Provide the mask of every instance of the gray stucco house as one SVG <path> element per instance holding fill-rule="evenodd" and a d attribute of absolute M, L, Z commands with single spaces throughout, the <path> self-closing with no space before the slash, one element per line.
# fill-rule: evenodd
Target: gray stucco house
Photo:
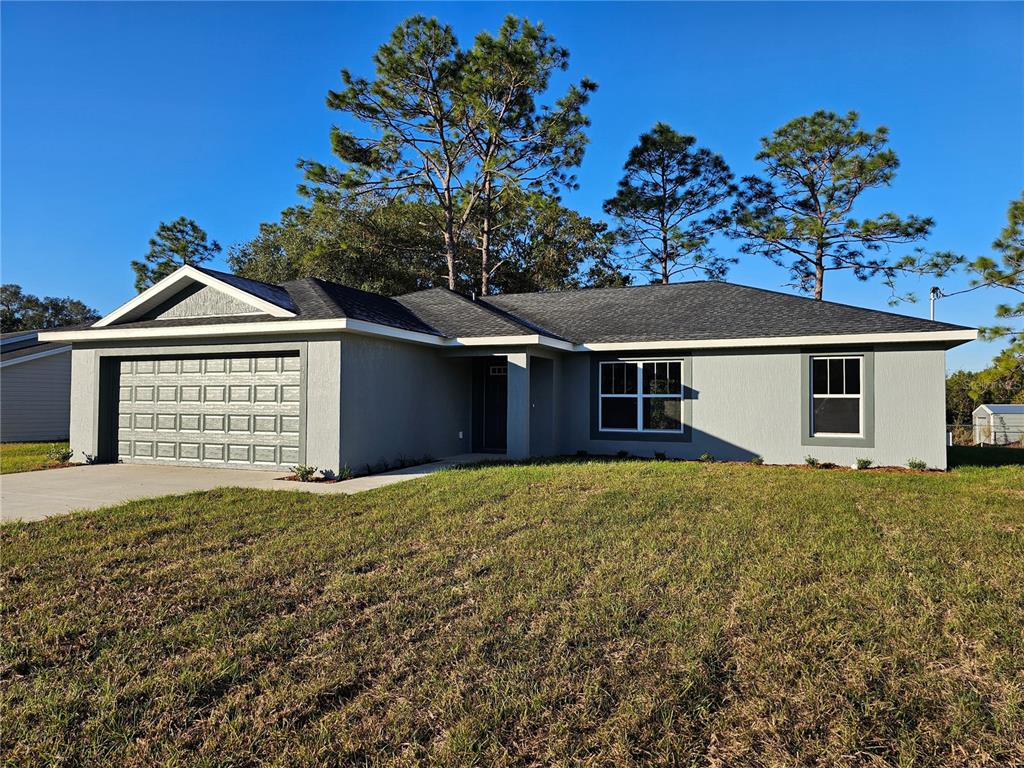
<path fill-rule="evenodd" d="M 71 375 L 71 344 L 64 342 L 56 343 L 40 341 L 36 329 L 3 333 L 0 337 L 0 442 L 62 441 L 68 439 L 69 426 Z"/>
<path fill-rule="evenodd" d="M 912 456 L 945 468 L 944 352 L 977 336 L 974 329 L 719 282 L 711 282 L 469 298 L 441 288 L 388 298 L 312 278 L 271 286 L 206 269 L 184 267 L 89 327 L 41 334 L 43 341 L 72 344 L 71 444 L 77 458 L 279 469 L 300 462 L 334 470 L 405 458 L 491 452 L 513 458 L 586 452 L 695 458 L 707 451 L 720 459 L 744 460 L 760 454 L 769 463 L 800 463 L 807 454 L 845 465 L 865 456 L 878 465 L 902 465 Z"/>

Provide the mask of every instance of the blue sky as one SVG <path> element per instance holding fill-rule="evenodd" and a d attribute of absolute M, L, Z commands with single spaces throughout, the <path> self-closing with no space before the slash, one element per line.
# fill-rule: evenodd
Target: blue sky
<path fill-rule="evenodd" d="M 933 216 L 938 224 L 928 245 L 974 255 L 985 253 L 1004 221 L 1008 202 L 1024 188 L 1024 4 L 971 3 L 701 4 L 389 4 L 11 3 L 2 4 L 2 233 L 2 278 L 36 294 L 77 296 L 105 313 L 133 295 L 130 260 L 140 257 L 159 221 L 185 215 L 194 218 L 224 246 L 253 237 L 259 224 L 295 202 L 298 157 L 329 158 L 328 129 L 337 119 L 323 104 L 342 67 L 370 75 L 370 55 L 402 18 L 417 12 L 447 20 L 467 45 L 479 29 L 495 30 L 508 11 L 539 20 L 572 52 L 568 78 L 591 77 L 600 85 L 589 110 L 593 124 L 578 190 L 564 196 L 566 204 L 598 217 L 602 201 L 613 193 L 626 154 L 640 133 L 662 119 L 723 155 L 738 175 L 754 171 L 758 139 L 791 118 L 821 108 L 860 111 L 864 127 L 886 124 L 903 165 L 893 187 L 866 197 L 861 215 L 887 210 Z M 970 325 L 990 323 L 997 293 L 978 291 L 939 302 L 938 318 Z M 832 274 L 824 298 L 885 309 L 888 289 Z M 728 279 L 778 289 L 787 273 L 758 257 L 746 257 Z M 976 342 L 949 353 L 948 367 L 983 367 L 998 349 Z M 926 316 L 928 280 L 904 282 L 922 300 L 897 311 Z M 944 282 L 949 291 L 965 283 L 959 275 Z M 723 240 L 719 251 L 732 254 L 736 245 Z"/>

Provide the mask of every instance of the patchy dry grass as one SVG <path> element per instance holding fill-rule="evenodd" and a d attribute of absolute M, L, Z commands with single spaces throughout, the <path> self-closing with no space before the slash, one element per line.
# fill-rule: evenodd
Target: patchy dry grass
<path fill-rule="evenodd" d="M 226 490 L 128 504 L 115 509 L 0 528 L 3 557 L 2 752 L 11 765 L 433 764 L 438 765 L 1011 765 L 1024 759 L 1024 468 L 968 469 L 948 474 L 857 473 L 730 465 L 628 461 L 462 469 L 352 497 Z"/>
<path fill-rule="evenodd" d="M 54 468 L 61 466 L 48 457 L 48 452 L 51 446 L 55 445 L 63 449 L 68 448 L 68 442 L 23 443 L 0 443 L 0 474 L 5 474 Z"/>

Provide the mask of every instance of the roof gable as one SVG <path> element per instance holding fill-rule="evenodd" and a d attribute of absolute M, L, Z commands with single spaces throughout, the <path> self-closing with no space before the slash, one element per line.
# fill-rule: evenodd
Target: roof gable
<path fill-rule="evenodd" d="M 92 325 L 97 328 L 160 317 L 219 317 L 246 314 L 263 314 L 279 318 L 288 318 L 296 316 L 296 308 L 286 290 L 280 287 L 254 281 L 221 272 L 185 265 Z"/>

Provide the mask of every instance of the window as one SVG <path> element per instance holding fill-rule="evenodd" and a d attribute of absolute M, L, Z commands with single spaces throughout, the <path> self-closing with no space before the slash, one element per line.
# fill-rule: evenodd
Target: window
<path fill-rule="evenodd" d="M 862 431 L 862 357 L 811 357 L 811 436 L 848 435 L 860 435 Z"/>
<path fill-rule="evenodd" d="M 599 424 L 602 431 L 670 432 L 681 433 L 684 428 L 682 416 L 683 393 L 682 384 L 682 361 L 653 361 L 600 362 Z"/>

